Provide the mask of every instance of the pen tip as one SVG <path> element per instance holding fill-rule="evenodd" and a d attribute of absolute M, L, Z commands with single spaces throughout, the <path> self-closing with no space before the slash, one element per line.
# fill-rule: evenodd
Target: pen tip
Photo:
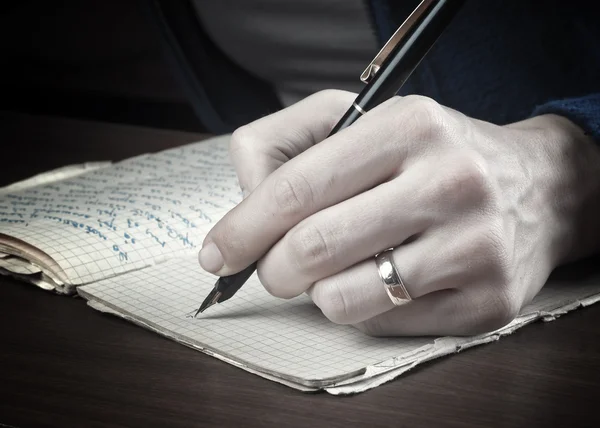
<path fill-rule="evenodd" d="M 212 306 L 217 303 L 222 294 L 222 293 L 217 291 L 213 289 L 206 298 L 194 315 L 195 318 L 198 314 L 203 312 L 208 308 Z"/>

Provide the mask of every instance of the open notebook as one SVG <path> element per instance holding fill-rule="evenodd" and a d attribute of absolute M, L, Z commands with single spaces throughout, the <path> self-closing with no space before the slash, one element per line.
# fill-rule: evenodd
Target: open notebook
<path fill-rule="evenodd" d="M 227 156 L 228 135 L 156 154 L 140 156 L 114 164 L 95 164 L 43 176 L 0 190 L 0 272 L 67 294 L 77 292 L 95 309 L 114 314 L 255 374 L 304 391 L 326 390 L 334 395 L 361 392 L 395 378 L 422 362 L 496 339 L 540 318 L 548 320 L 569 310 L 600 300 L 600 276 L 592 273 L 576 279 L 553 279 L 515 321 L 502 329 L 482 336 L 466 338 L 371 338 L 348 326 L 338 326 L 328 321 L 306 296 L 286 301 L 269 296 L 254 275 L 232 300 L 195 318 L 191 316 L 214 283 L 215 277 L 205 273 L 198 267 L 197 254 L 203 238 L 213 223 L 242 199 L 236 178 Z"/>
<path fill-rule="evenodd" d="M 42 176 L 0 190 L 0 252 L 14 257 L 0 259 L 0 268 L 18 275 L 27 275 L 27 269 L 41 275 L 37 278 L 44 288 L 53 288 L 62 293 L 73 294 L 77 286 L 108 278 L 162 262 L 168 259 L 198 252 L 204 236 L 214 222 L 242 199 L 234 170 L 228 161 L 227 136 L 200 143 L 174 149 L 151 155 L 143 155 L 110 165 L 103 164 L 54 172 L 50 175 Z M 20 265 L 19 272 L 8 268 Z"/>

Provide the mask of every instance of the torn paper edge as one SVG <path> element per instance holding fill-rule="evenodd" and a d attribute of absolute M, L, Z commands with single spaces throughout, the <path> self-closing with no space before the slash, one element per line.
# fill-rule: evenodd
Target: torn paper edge
<path fill-rule="evenodd" d="M 12 272 L 0 267 L 0 275 L 10 277 L 21 282 L 25 282 L 29 284 L 32 284 L 46 291 L 58 291 L 57 285 L 52 282 L 46 279 L 38 277 L 34 277 L 31 275 L 25 275 Z"/>
<path fill-rule="evenodd" d="M 420 364 L 474 347 L 496 341 L 535 321 L 543 320 L 548 321 L 579 308 L 589 306 L 600 301 L 600 293 L 580 298 L 573 302 L 563 302 L 559 304 L 552 310 L 543 310 L 521 315 L 504 327 L 495 331 L 475 337 L 442 337 L 435 339 L 433 343 L 422 347 L 406 355 L 368 366 L 363 374 L 320 388 L 311 388 L 255 369 L 233 359 L 200 346 L 178 335 L 173 334 L 155 326 L 144 322 L 130 315 L 125 314 L 94 299 L 84 293 L 80 293 L 87 301 L 89 306 L 97 310 L 115 315 L 135 324 L 159 334 L 172 340 L 213 357 L 258 376 L 284 385 L 303 392 L 315 392 L 324 391 L 332 395 L 340 396 L 361 393 L 396 379 Z"/>
<path fill-rule="evenodd" d="M 325 387 L 347 379 L 352 379 L 360 375 L 364 372 L 365 368 L 361 368 L 350 372 L 346 372 L 341 375 L 325 378 L 309 379 L 261 368 L 245 361 L 230 356 L 202 343 L 175 332 L 170 331 L 147 319 L 135 315 L 128 311 L 123 309 L 112 303 L 104 300 L 93 294 L 89 294 L 85 288 L 77 288 L 78 295 L 90 302 L 100 303 L 99 304 L 122 317 L 180 343 L 227 362 L 233 361 L 232 364 L 258 375 L 284 384 L 294 388 L 306 391 L 320 391 Z"/>
<path fill-rule="evenodd" d="M 423 363 L 477 346 L 497 341 L 502 337 L 512 334 L 518 329 L 536 321 L 542 320 L 547 322 L 555 320 L 562 315 L 580 308 L 589 306 L 600 301 L 600 292 L 592 295 L 578 299 L 573 302 L 565 302 L 551 311 L 539 311 L 520 316 L 504 327 L 493 332 L 479 336 L 466 338 L 442 337 L 435 340 L 433 345 L 428 346 L 429 350 L 420 357 L 412 361 L 405 361 L 398 366 L 381 370 L 381 365 L 390 363 L 380 363 L 368 367 L 364 375 L 359 378 L 325 388 L 325 391 L 333 395 L 348 395 L 361 393 L 396 379 L 413 368 Z"/>
<path fill-rule="evenodd" d="M 44 267 L 38 265 L 26 259 L 8 254 L 5 254 L 5 256 L 0 258 L 0 274 L 11 277 L 21 282 L 25 282 L 35 285 L 44 290 L 49 291 L 55 291 L 60 294 L 73 294 L 74 290 L 72 286 L 65 284 L 61 281 L 56 279 L 51 272 L 47 271 Z"/>
<path fill-rule="evenodd" d="M 0 267 L 17 274 L 29 275 L 41 273 L 42 269 L 26 260 L 19 257 L 9 256 L 0 258 Z"/>
<path fill-rule="evenodd" d="M 28 262 L 37 266 L 49 276 L 58 284 L 64 284 L 69 282 L 68 278 L 63 269 L 53 258 L 41 249 L 13 236 L 0 233 L 0 250 L 5 253 L 28 261 Z"/>

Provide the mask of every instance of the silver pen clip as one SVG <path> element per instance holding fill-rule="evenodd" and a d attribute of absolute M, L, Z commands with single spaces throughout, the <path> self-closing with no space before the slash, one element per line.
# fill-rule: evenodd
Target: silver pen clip
<path fill-rule="evenodd" d="M 422 0 L 420 4 L 416 8 L 396 31 L 379 52 L 361 75 L 360 80 L 365 83 L 369 83 L 379 70 L 383 63 L 389 55 L 392 50 L 399 44 L 435 1 L 436 0 Z"/>

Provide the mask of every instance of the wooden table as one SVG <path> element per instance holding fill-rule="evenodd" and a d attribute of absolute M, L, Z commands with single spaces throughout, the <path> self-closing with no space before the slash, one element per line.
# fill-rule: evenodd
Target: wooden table
<path fill-rule="evenodd" d="M 426 364 L 396 381 L 353 397 L 336 397 L 325 394 L 305 394 L 257 377 L 117 318 L 94 311 L 78 298 L 61 297 L 6 278 L 0 278 L 0 426 L 152 427 L 227 426 L 341 427 L 356 426 L 381 427 L 488 427 L 497 426 L 540 427 L 598 426 L 598 388 L 600 384 L 600 306 L 579 310 L 554 322 L 534 324 L 496 342 Z M 69 120 L 36 117 L 3 113 L 0 118 L 2 132 L 0 186 L 64 164 L 95 160 L 115 160 L 143 152 L 154 151 L 201 139 L 202 135 Z"/>

